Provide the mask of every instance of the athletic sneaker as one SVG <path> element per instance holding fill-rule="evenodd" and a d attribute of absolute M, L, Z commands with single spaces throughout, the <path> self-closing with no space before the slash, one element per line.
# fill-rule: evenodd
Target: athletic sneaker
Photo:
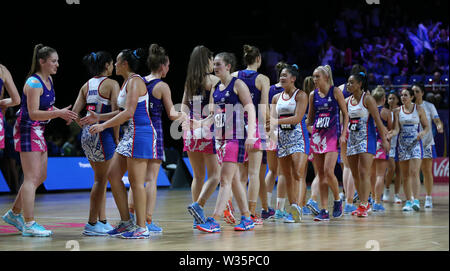
<path fill-rule="evenodd" d="M 427 208 L 433 208 L 432 197 L 430 196 L 426 196 L 424 207 Z"/>
<path fill-rule="evenodd" d="M 263 225 L 263 221 L 260 217 L 252 215 L 250 215 L 251 220 L 253 221 L 254 225 Z"/>
<path fill-rule="evenodd" d="M 343 212 L 342 207 L 342 199 L 338 200 L 340 201 L 334 201 L 333 212 L 333 216 L 334 218 L 338 218 L 342 216 Z"/>
<path fill-rule="evenodd" d="M 407 212 L 412 211 L 412 201 L 407 200 L 405 204 L 402 209 L 402 211 L 403 211 Z"/>
<path fill-rule="evenodd" d="M 352 212 L 352 215 L 356 215 L 358 217 L 367 217 L 368 215 L 369 204 L 367 202 L 367 205 L 365 206 L 361 203 L 356 210 Z"/>
<path fill-rule="evenodd" d="M 104 223 L 100 221 L 99 220 L 100 225 L 107 231 L 110 231 L 114 229 L 108 222 Z"/>
<path fill-rule="evenodd" d="M 30 226 L 28 228 L 25 223 L 22 233 L 22 236 L 27 237 L 48 237 L 52 235 L 52 231 L 48 230 L 47 230 L 42 226 L 35 222 Z"/>
<path fill-rule="evenodd" d="M 346 203 L 344 209 L 344 214 L 350 214 L 358 208 L 356 206 L 352 204 Z"/>
<path fill-rule="evenodd" d="M 232 202 L 229 200 L 228 199 L 226 209 L 224 211 L 224 221 L 229 224 L 235 224 L 236 222 L 236 220 L 233 214 L 234 210 L 232 206 Z"/>
<path fill-rule="evenodd" d="M 279 219 L 283 219 L 285 215 L 284 216 L 284 212 L 280 210 L 276 210 L 275 212 L 274 219 L 278 220 Z"/>
<path fill-rule="evenodd" d="M 140 227 L 136 225 L 134 225 L 134 227 L 130 230 L 121 234 L 120 235 L 121 238 L 126 239 L 148 239 L 150 235 L 150 233 L 147 228 L 148 227 Z"/>
<path fill-rule="evenodd" d="M 402 201 L 397 193 L 396 195 L 395 193 L 394 198 L 394 203 L 397 204 L 402 204 Z"/>
<path fill-rule="evenodd" d="M 312 199 L 310 198 L 307 203 L 306 205 L 310 210 L 312 213 L 312 214 L 317 216 L 318 215 L 320 211 L 319 210 L 318 203 Z"/>
<path fill-rule="evenodd" d="M 384 212 L 385 210 L 384 206 L 380 203 L 374 203 L 372 209 L 375 212 Z"/>
<path fill-rule="evenodd" d="M 274 209 L 269 207 L 268 210 L 269 211 L 264 211 L 266 210 L 262 209 L 261 214 L 261 218 L 264 220 L 272 218 L 275 214 L 275 210 Z"/>
<path fill-rule="evenodd" d="M 146 226 L 149 232 L 152 233 L 161 233 L 163 232 L 162 228 L 157 225 L 157 224 L 152 221 L 149 225 L 146 221 Z"/>
<path fill-rule="evenodd" d="M 24 225 L 25 223 L 22 214 L 14 215 L 11 209 L 1 217 L 7 223 L 16 227 L 19 231 L 23 231 Z"/>
<path fill-rule="evenodd" d="M 134 224 L 132 220 L 131 220 L 123 222 L 122 220 L 112 231 L 107 232 L 109 236 L 117 236 L 125 232 L 127 232 L 133 229 L 134 228 Z"/>
<path fill-rule="evenodd" d="M 418 212 L 419 210 L 420 212 L 420 203 L 419 199 L 414 199 L 412 206 L 412 208 L 413 210 Z"/>
<path fill-rule="evenodd" d="M 234 228 L 235 231 L 245 231 L 252 230 L 254 227 L 254 223 L 250 217 L 246 218 L 245 216 L 241 216 L 241 222 L 237 225 Z"/>
<path fill-rule="evenodd" d="M 390 190 L 386 188 L 384 188 L 384 191 L 382 197 L 382 201 L 386 202 L 389 201 L 390 195 Z"/>
<path fill-rule="evenodd" d="M 282 214 L 284 215 L 283 218 L 283 222 L 286 223 L 295 223 L 295 221 L 292 215 L 292 214 L 285 212 Z"/>
<path fill-rule="evenodd" d="M 204 214 L 203 209 L 197 202 L 195 202 L 193 203 L 187 207 L 187 208 L 189 212 L 194 218 L 196 220 L 197 224 L 202 224 L 206 222 Z"/>
<path fill-rule="evenodd" d="M 103 226 L 104 224 L 98 221 L 97 221 L 95 225 L 92 225 L 88 223 L 87 222 L 82 233 L 83 235 L 90 236 L 104 236 L 108 235 L 108 230 Z"/>
<path fill-rule="evenodd" d="M 300 207 L 296 204 L 293 204 L 287 207 L 287 211 L 292 215 L 292 217 L 296 223 L 297 223 L 301 222 L 302 216 L 302 211 Z"/>
<path fill-rule="evenodd" d="M 221 231 L 219 222 L 218 224 L 215 219 L 211 217 L 206 218 L 206 222 L 202 224 L 198 224 L 197 227 L 198 230 L 210 233 L 220 232 Z"/>
<path fill-rule="evenodd" d="M 353 198 L 353 203 L 355 203 L 359 200 L 359 196 L 357 192 L 356 190 Z"/>
<path fill-rule="evenodd" d="M 314 219 L 314 221 L 329 221 L 329 214 L 328 210 L 324 209 L 321 209 L 319 213 Z"/>
<path fill-rule="evenodd" d="M 309 208 L 305 205 L 305 206 L 302 207 L 302 214 L 305 215 L 311 215 L 312 213 Z"/>

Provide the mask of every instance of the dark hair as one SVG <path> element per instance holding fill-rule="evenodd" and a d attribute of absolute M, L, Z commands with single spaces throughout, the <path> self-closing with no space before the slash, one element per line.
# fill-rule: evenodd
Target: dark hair
<path fill-rule="evenodd" d="M 162 65 L 166 64 L 168 60 L 168 57 L 166 53 L 165 49 L 157 44 L 151 44 L 149 47 L 147 62 L 148 67 L 151 72 L 156 72 L 160 67 Z"/>
<path fill-rule="evenodd" d="M 38 44 L 34 46 L 33 55 L 31 67 L 27 77 L 29 77 L 38 71 L 40 71 L 40 66 L 39 59 L 42 59 L 47 60 L 50 56 L 53 53 L 57 51 L 51 47 L 45 46 L 42 44 Z"/>
<path fill-rule="evenodd" d="M 405 88 L 400 91 L 403 92 L 403 90 L 407 90 L 411 98 L 414 99 L 415 98 L 414 91 L 413 92 L 412 88 Z"/>
<path fill-rule="evenodd" d="M 243 48 L 244 55 L 243 53 L 244 62 L 246 65 L 250 65 L 254 63 L 255 62 L 257 57 L 261 55 L 259 50 L 257 47 L 249 45 L 244 45 Z"/>
<path fill-rule="evenodd" d="M 277 71 L 277 81 L 279 81 L 280 74 L 281 72 L 288 64 L 282 61 L 281 61 L 277 63 L 275 67 L 275 68 Z"/>
<path fill-rule="evenodd" d="M 186 80 L 185 84 L 187 100 L 190 100 L 201 87 L 202 95 L 204 95 L 203 85 L 208 72 L 209 59 L 213 58 L 213 54 L 206 46 L 200 45 L 194 48 L 190 56 L 187 72 Z"/>
<path fill-rule="evenodd" d="M 402 103 L 399 95 L 397 91 L 395 90 L 391 90 L 388 94 L 388 98 L 391 94 L 395 96 L 396 96 L 396 97 L 398 101 L 398 105 L 401 105 Z"/>
<path fill-rule="evenodd" d="M 412 90 L 412 87 L 416 86 L 417 87 L 421 90 L 422 93 L 425 93 L 425 88 L 424 84 L 420 83 L 414 83 L 411 87 Z"/>
<path fill-rule="evenodd" d="M 296 77 L 294 84 L 296 88 L 300 88 L 302 87 L 300 77 L 299 69 L 297 65 L 295 64 L 292 65 L 286 64 L 282 70 L 281 69 L 280 74 L 283 69 L 286 69 L 288 73 L 292 76 Z"/>
<path fill-rule="evenodd" d="M 137 73 L 140 67 L 140 65 L 145 53 L 143 49 L 142 48 L 138 48 L 134 50 L 129 49 L 125 49 L 121 51 L 122 56 L 121 59 L 125 61 L 127 61 L 129 68 L 131 71 Z"/>
<path fill-rule="evenodd" d="M 359 83 L 362 83 L 361 88 L 361 89 L 363 92 L 368 90 L 368 80 L 367 75 L 363 72 L 357 72 L 359 73 L 354 73 L 349 76 L 353 76 Z"/>
<path fill-rule="evenodd" d="M 304 79 L 303 84 L 303 89 L 308 96 L 312 90 L 313 91 L 315 89 L 315 85 L 312 76 L 308 76 Z"/>
<path fill-rule="evenodd" d="M 365 67 L 359 64 L 354 64 L 351 69 L 350 75 L 351 74 L 353 74 L 363 72 L 365 74 L 367 74 L 367 71 Z"/>
<path fill-rule="evenodd" d="M 232 53 L 226 52 L 222 52 L 216 55 L 216 57 L 218 57 L 222 58 L 224 62 L 228 65 L 229 63 L 231 66 L 230 73 L 234 72 L 236 65 L 236 58 L 234 54 Z"/>
<path fill-rule="evenodd" d="M 106 68 L 105 65 L 113 61 L 111 54 L 105 51 L 101 51 L 97 52 L 92 52 L 89 54 L 84 56 L 82 60 L 83 63 L 86 67 L 88 71 L 91 76 L 97 76 L 104 72 Z"/>

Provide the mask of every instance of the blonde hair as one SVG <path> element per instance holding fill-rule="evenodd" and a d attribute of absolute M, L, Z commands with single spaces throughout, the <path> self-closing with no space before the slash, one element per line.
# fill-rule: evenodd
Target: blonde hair
<path fill-rule="evenodd" d="M 319 66 L 315 69 L 318 70 L 322 71 L 322 73 L 328 77 L 328 83 L 329 81 L 330 85 L 334 85 L 332 73 L 331 67 L 328 65 L 324 65 L 326 66 Z"/>
<path fill-rule="evenodd" d="M 377 103 L 383 100 L 382 99 L 384 96 L 385 98 L 385 89 L 383 87 L 379 86 L 376 87 L 376 88 L 372 90 L 371 95 L 375 100 Z"/>
<path fill-rule="evenodd" d="M 312 76 L 309 76 L 305 78 L 303 82 L 303 89 L 305 92 L 305 93 L 309 95 L 311 91 L 313 91 L 315 89 L 315 85 Z"/>

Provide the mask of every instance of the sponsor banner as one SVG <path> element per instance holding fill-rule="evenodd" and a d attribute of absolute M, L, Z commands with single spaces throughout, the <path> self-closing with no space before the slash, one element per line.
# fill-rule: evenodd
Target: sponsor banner
<path fill-rule="evenodd" d="M 86 189 L 91 189 L 94 182 L 94 173 L 88 160 L 84 157 L 49 157 L 48 160 L 47 179 L 44 183 L 45 188 L 48 190 L 63 190 Z M 157 181 L 157 186 L 171 186 L 163 168 L 161 166 Z M 129 186 L 128 176 L 126 172 L 122 180 L 127 188 Z M 107 187 L 110 187 L 109 181 Z"/>
<path fill-rule="evenodd" d="M 10 192 L 9 186 L 8 185 L 0 169 L 0 192 Z"/>
<path fill-rule="evenodd" d="M 434 159 L 433 160 L 433 167 L 432 171 L 433 171 L 434 182 L 449 182 L 449 158 L 447 157 L 439 157 Z"/>

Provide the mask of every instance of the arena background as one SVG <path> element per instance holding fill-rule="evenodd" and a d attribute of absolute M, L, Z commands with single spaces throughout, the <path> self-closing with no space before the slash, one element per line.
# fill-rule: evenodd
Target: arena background
<path fill-rule="evenodd" d="M 310 75 L 315 67 L 321 64 L 328 41 L 336 48 L 335 56 L 344 61 L 336 61 L 333 71 L 336 84 L 345 82 L 352 64 L 366 64 L 358 54 L 365 38 L 370 42 L 377 36 L 391 40 L 396 35 L 406 49 L 408 58 L 408 80 L 420 58 L 414 52 L 414 47 L 405 31 L 409 28 L 415 34 L 419 24 L 434 26 L 438 22 L 442 23 L 437 29 L 448 30 L 448 1 L 443 0 L 421 1 L 367 1 L 363 0 L 329 1 L 280 1 L 244 2 L 181 1 L 169 3 L 164 1 L 115 1 L 60 0 L 56 1 L 9 2 L 1 14 L 3 23 L 0 62 L 10 70 L 20 93 L 30 67 L 34 44 L 42 43 L 56 49 L 60 57 L 58 73 L 54 77 L 57 107 L 64 107 L 75 102 L 79 89 L 90 78 L 81 62 L 83 56 L 93 51 L 106 50 L 115 56 L 123 49 L 147 48 L 152 43 L 157 43 L 166 49 L 170 58 L 170 71 L 164 80 L 171 86 L 173 103 L 180 104 L 189 56 L 194 46 L 203 44 L 216 53 L 226 51 L 235 53 L 239 62 L 238 69 L 242 68 L 242 45 L 249 44 L 259 47 L 262 53 L 271 49 L 282 54 L 282 59 L 299 66 L 303 77 Z M 46 137 L 55 148 L 48 151 L 50 156 L 79 156 L 81 150 L 77 138 L 77 130 L 65 125 L 64 121 L 57 119 L 48 124 Z M 447 59 L 439 60 L 444 68 L 443 75 L 447 74 L 447 87 L 442 92 L 444 97 L 438 106 L 441 118 L 445 125 L 445 134 L 437 136 L 438 156 L 448 157 L 448 32 L 447 35 Z M 171 139 L 168 130 L 171 121 L 163 113 L 166 147 L 172 148 L 172 152 L 181 155 L 182 141 Z M 6 178 L 10 183 L 12 165 L 11 160 L 17 159 L 17 154 L 7 157 L 3 152 L 1 168 Z M 338 19 L 343 22 L 347 31 L 346 38 L 335 23 Z M 432 56 L 437 53 L 424 51 L 428 67 L 432 63 Z M 263 65 L 259 71 L 265 74 L 271 74 L 271 70 L 264 66 L 268 59 L 263 57 Z M 352 61 L 343 56 L 349 48 L 352 52 Z M 12 181 L 9 192 L 14 193 L 18 186 Z M 10 119 L 14 118 L 15 107 L 6 114 Z M 398 70 L 391 75 L 391 80 L 402 71 Z M 146 75 L 147 71 L 143 64 L 142 75 Z M 385 83 L 382 76 L 376 83 Z M 121 84 L 123 79 L 113 76 Z M 448 182 L 448 158 L 446 171 Z M 176 176 L 173 171 L 168 178 Z M 19 163 L 15 163 L 20 173 Z M 170 149 L 167 154 L 172 157 Z"/>

